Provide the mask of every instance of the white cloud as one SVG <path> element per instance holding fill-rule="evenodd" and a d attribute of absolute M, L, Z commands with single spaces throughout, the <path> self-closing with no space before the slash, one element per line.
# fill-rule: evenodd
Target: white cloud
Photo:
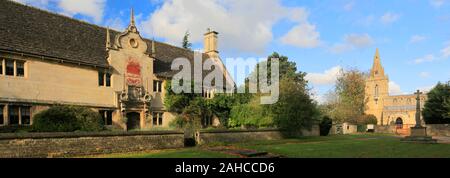
<path fill-rule="evenodd" d="M 13 0 L 25 4 L 45 9 L 49 9 L 51 3 L 56 5 L 59 13 L 72 17 L 76 15 L 81 15 L 92 18 L 93 22 L 99 23 L 103 20 L 103 16 L 106 0 Z"/>
<path fill-rule="evenodd" d="M 349 11 L 353 10 L 354 6 L 355 6 L 355 2 L 353 1 L 350 2 L 344 5 L 344 9 L 345 11 Z"/>
<path fill-rule="evenodd" d="M 118 31 L 122 31 L 126 28 L 126 24 L 121 18 L 117 17 L 118 18 L 113 18 L 106 20 L 105 25 L 110 28 Z"/>
<path fill-rule="evenodd" d="M 438 8 L 439 8 L 446 3 L 446 0 L 430 0 L 430 3 L 433 7 Z"/>
<path fill-rule="evenodd" d="M 418 89 L 422 92 L 425 92 L 426 93 L 432 90 L 435 86 L 436 85 L 431 85 L 433 86 L 427 86 L 421 87 Z"/>
<path fill-rule="evenodd" d="M 371 37 L 367 34 L 350 34 L 345 36 L 345 41 L 353 46 L 358 48 L 362 48 L 370 46 L 373 44 L 373 41 Z"/>
<path fill-rule="evenodd" d="M 399 85 L 396 83 L 392 81 L 390 81 L 389 84 L 389 91 L 390 95 L 397 95 L 404 94 L 401 89 L 400 85 Z"/>
<path fill-rule="evenodd" d="M 299 25 L 292 28 L 286 35 L 281 38 L 281 41 L 283 44 L 290 45 L 301 48 L 313 48 L 319 46 L 320 42 L 320 33 L 316 31 L 316 27 L 313 25 L 306 23 L 304 23 Z"/>
<path fill-rule="evenodd" d="M 373 45 L 374 42 L 371 36 L 367 34 L 349 34 L 344 36 L 344 42 L 335 44 L 329 49 L 332 53 L 341 53 L 353 50 L 359 48 L 365 48 L 370 46 Z"/>
<path fill-rule="evenodd" d="M 385 13 L 382 17 L 381 15 L 380 21 L 384 24 L 390 24 L 396 22 L 400 17 L 400 15 L 398 14 L 393 13 L 389 12 L 387 13 Z"/>
<path fill-rule="evenodd" d="M 272 27 L 280 20 L 285 19 L 298 23 L 297 25 L 308 24 L 307 19 L 308 13 L 302 8 L 284 7 L 279 0 L 261 0 L 256 3 L 252 0 L 212 0 L 208 1 L 202 0 L 165 0 L 163 4 L 144 20 L 142 30 L 145 34 L 152 35 L 165 39 L 168 43 L 179 45 L 186 30 L 191 31 L 191 42 L 196 43 L 203 41 L 203 35 L 208 27 L 220 32 L 219 48 L 227 50 L 242 52 L 248 52 L 261 54 L 265 52 L 267 46 L 273 39 Z M 295 29 L 290 31 L 296 31 Z"/>
<path fill-rule="evenodd" d="M 305 78 L 312 84 L 316 86 L 325 85 L 333 85 L 336 81 L 338 77 L 342 72 L 343 68 L 340 66 L 336 66 L 332 68 L 327 70 L 322 73 L 308 73 Z"/>
<path fill-rule="evenodd" d="M 444 58 L 446 58 L 450 57 L 450 43 L 448 46 L 441 50 L 441 53 Z"/>
<path fill-rule="evenodd" d="M 49 0 L 12 0 L 23 4 L 25 4 L 33 6 L 40 8 L 46 8 L 48 6 Z"/>
<path fill-rule="evenodd" d="M 419 75 L 421 78 L 429 78 L 430 76 L 431 75 L 427 72 L 420 72 Z"/>
<path fill-rule="evenodd" d="M 419 64 L 427 62 L 432 62 L 436 60 L 437 59 L 433 56 L 435 55 L 429 54 L 423 57 L 419 58 L 418 58 L 413 61 L 415 64 Z"/>
<path fill-rule="evenodd" d="M 416 43 L 421 42 L 427 39 L 427 37 L 420 35 L 413 35 L 410 40 L 410 43 Z"/>
<path fill-rule="evenodd" d="M 97 23 L 101 22 L 103 18 L 103 16 L 106 0 L 60 0 L 58 4 L 58 8 L 59 6 L 62 10 L 62 13 L 67 14 L 71 16 L 74 16 L 78 14 L 90 17 Z"/>

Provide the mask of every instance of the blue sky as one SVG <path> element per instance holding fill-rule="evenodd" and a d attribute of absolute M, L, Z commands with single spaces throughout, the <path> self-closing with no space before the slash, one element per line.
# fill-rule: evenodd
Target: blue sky
<path fill-rule="evenodd" d="M 340 68 L 355 68 L 365 71 L 370 69 L 376 48 L 380 49 L 382 62 L 391 81 L 391 94 L 411 93 L 417 89 L 428 89 L 439 81 L 450 81 L 450 0 L 444 0 L 319 0 L 315 1 L 305 0 L 150 0 L 15 0 L 34 6 L 100 25 L 122 30 L 126 27 L 129 21 L 130 9 L 134 7 L 139 29 L 144 37 L 179 45 L 183 35 L 188 29 L 192 35 L 191 39 L 194 43 L 194 49 L 202 49 L 202 36 L 208 26 L 220 32 L 220 49 L 222 58 L 235 57 L 265 57 L 275 51 L 287 56 L 297 63 L 299 70 L 309 73 L 308 78 L 319 101 L 324 99 L 321 96 L 332 88 L 337 74 Z"/>

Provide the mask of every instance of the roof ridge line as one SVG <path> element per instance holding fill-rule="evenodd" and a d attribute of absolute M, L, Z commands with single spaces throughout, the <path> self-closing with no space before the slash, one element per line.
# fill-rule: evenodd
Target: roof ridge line
<path fill-rule="evenodd" d="M 19 2 L 11 0 L 6 0 L 12 3 L 30 8 L 46 13 L 64 18 L 78 22 L 88 25 L 94 26 L 100 28 L 102 28 L 102 30 L 106 30 L 108 28 L 106 27 L 92 23 L 78 19 L 60 14 L 58 13 L 32 6 L 27 4 L 23 4 Z M 167 42 L 162 42 L 154 40 L 149 39 L 144 37 L 142 37 L 143 39 L 151 41 L 155 41 L 155 42 L 171 46 L 177 48 L 185 50 L 191 52 L 195 52 L 195 51 L 190 49 L 186 49 L 181 47 L 166 43 Z M 114 29 L 110 29 L 111 32 L 116 32 L 120 34 L 123 32 Z M 201 52 L 202 54 L 206 54 L 207 53 Z"/>

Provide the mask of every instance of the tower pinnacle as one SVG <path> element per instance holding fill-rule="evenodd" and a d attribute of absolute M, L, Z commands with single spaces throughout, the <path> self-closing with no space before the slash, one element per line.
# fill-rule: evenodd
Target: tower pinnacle
<path fill-rule="evenodd" d="M 382 66 L 380 56 L 379 50 L 377 47 L 376 52 L 374 57 L 374 61 L 373 66 L 371 72 L 371 76 L 373 77 L 377 76 L 381 76 L 384 77 L 384 68 Z"/>

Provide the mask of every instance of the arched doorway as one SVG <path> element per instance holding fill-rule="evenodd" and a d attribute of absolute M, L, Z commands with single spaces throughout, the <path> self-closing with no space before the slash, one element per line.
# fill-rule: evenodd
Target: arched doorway
<path fill-rule="evenodd" d="M 131 130 L 140 129 L 140 114 L 136 112 L 129 112 L 131 113 L 127 113 L 127 130 Z"/>
<path fill-rule="evenodd" d="M 400 118 L 397 118 L 395 123 L 397 128 L 398 129 L 402 129 L 403 127 L 403 119 L 399 117 Z"/>

